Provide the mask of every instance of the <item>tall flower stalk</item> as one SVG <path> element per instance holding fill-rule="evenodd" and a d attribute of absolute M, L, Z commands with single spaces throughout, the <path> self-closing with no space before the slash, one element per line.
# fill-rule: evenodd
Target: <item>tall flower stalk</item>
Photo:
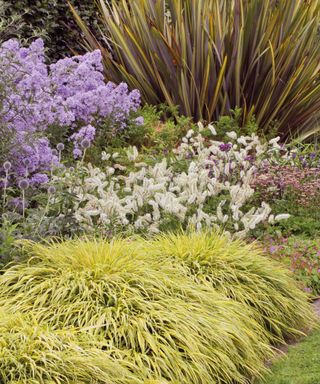
<path fill-rule="evenodd" d="M 29 181 L 26 179 L 24 179 L 20 181 L 19 184 L 18 184 L 21 191 L 22 197 L 22 212 L 23 220 L 25 217 L 25 211 L 26 205 L 25 192 L 26 190 L 29 186 Z"/>
<path fill-rule="evenodd" d="M 3 165 L 3 167 L 5 172 L 5 176 L 3 180 L 3 208 L 5 208 L 6 204 L 6 196 L 9 179 L 9 172 L 12 166 L 10 162 L 8 161 L 6 161 Z"/>

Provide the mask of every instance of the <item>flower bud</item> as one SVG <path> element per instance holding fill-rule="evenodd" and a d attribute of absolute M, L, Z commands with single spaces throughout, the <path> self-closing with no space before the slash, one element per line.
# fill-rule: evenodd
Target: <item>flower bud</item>
<path fill-rule="evenodd" d="M 24 190 L 28 188 L 29 186 L 29 181 L 26 179 L 22 179 L 24 180 L 20 180 L 18 184 L 19 188 L 22 190 Z"/>
<path fill-rule="evenodd" d="M 58 148 L 56 149 L 60 152 L 64 150 L 64 144 L 62 143 L 58 143 L 56 148 Z"/>
<path fill-rule="evenodd" d="M 8 161 L 6 161 L 3 165 L 3 167 L 5 171 L 9 171 L 10 170 L 12 166 L 10 162 Z"/>

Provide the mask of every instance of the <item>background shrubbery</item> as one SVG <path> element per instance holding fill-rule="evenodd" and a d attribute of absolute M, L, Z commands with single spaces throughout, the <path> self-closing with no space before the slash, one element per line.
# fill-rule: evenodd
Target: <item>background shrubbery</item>
<path fill-rule="evenodd" d="M 15 21 L 20 20 L 18 29 L 16 24 L 7 31 L 6 38 L 16 37 L 26 42 L 35 37 L 42 37 L 48 47 L 46 52 L 50 59 L 56 59 L 71 55 L 72 52 L 84 53 L 81 45 L 80 34 L 66 0 L 0 0 L 0 19 L 14 20 Z M 81 16 L 94 30 L 97 28 L 99 20 L 98 15 L 98 8 L 94 0 L 71 0 L 70 2 L 78 11 Z"/>

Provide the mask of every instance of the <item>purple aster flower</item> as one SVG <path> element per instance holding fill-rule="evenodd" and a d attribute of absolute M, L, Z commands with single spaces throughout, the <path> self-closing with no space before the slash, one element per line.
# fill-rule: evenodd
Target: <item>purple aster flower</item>
<path fill-rule="evenodd" d="M 52 148 L 46 136 L 48 129 L 52 126 L 57 126 L 62 133 L 68 133 L 72 128 L 74 133 L 73 138 L 75 156 L 81 156 L 81 141 L 88 140 L 92 144 L 96 133 L 93 125 L 102 123 L 105 118 L 115 131 L 124 129 L 132 112 L 136 112 L 140 105 L 140 94 L 138 90 L 129 91 L 127 84 L 123 83 L 117 85 L 111 82 L 105 83 L 103 72 L 102 56 L 99 50 L 82 55 L 62 59 L 51 65 L 46 65 L 44 44 L 41 39 L 37 39 L 28 47 L 21 47 L 18 40 L 12 39 L 0 45 L 0 72 L 1 82 L 4 86 L 3 115 L 3 122 L 8 130 L 8 135 L 11 139 L 10 147 L 14 148 L 7 157 L 12 165 L 12 172 L 15 176 L 16 181 L 28 174 L 31 179 L 34 174 L 40 174 L 51 169 L 53 164 L 58 165 L 63 148 L 62 143 L 58 143 L 57 150 Z M 137 125 L 144 122 L 140 116 L 136 121 Z M 82 125 L 85 126 L 75 133 L 76 128 Z"/>
<path fill-rule="evenodd" d="M 77 158 L 81 157 L 82 153 L 82 151 L 80 149 L 76 148 L 73 150 L 73 154 L 75 158 Z"/>
<path fill-rule="evenodd" d="M 138 116 L 140 117 L 137 117 L 134 121 L 136 125 L 140 126 L 144 125 L 144 118 L 142 116 Z"/>
<path fill-rule="evenodd" d="M 31 177 L 30 182 L 32 185 L 39 184 L 44 184 L 48 183 L 49 179 L 47 175 L 45 174 L 38 173 L 36 174 L 35 174 Z"/>

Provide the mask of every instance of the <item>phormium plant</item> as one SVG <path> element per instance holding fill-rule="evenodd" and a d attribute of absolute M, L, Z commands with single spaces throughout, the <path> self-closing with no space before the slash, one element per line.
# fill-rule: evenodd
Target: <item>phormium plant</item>
<path fill-rule="evenodd" d="M 320 109 L 319 55 L 320 49 L 318 30 L 320 10 L 320 3 L 316 1 L 295 0 L 291 1 L 259 0 L 188 0 L 156 1 L 134 0 L 128 4 L 127 0 L 113 0 L 109 3 L 100 0 L 101 34 L 94 35 L 73 7 L 73 12 L 84 34 L 88 50 L 101 49 L 104 60 L 106 77 L 116 82 L 126 81 L 130 87 L 139 89 L 145 102 L 157 104 L 164 101 L 171 105 L 180 105 L 180 112 L 197 120 L 202 118 L 211 121 L 237 107 L 243 108 L 243 123 L 255 115 L 259 127 L 267 133 L 273 125 L 284 138 L 313 127 Z"/>

